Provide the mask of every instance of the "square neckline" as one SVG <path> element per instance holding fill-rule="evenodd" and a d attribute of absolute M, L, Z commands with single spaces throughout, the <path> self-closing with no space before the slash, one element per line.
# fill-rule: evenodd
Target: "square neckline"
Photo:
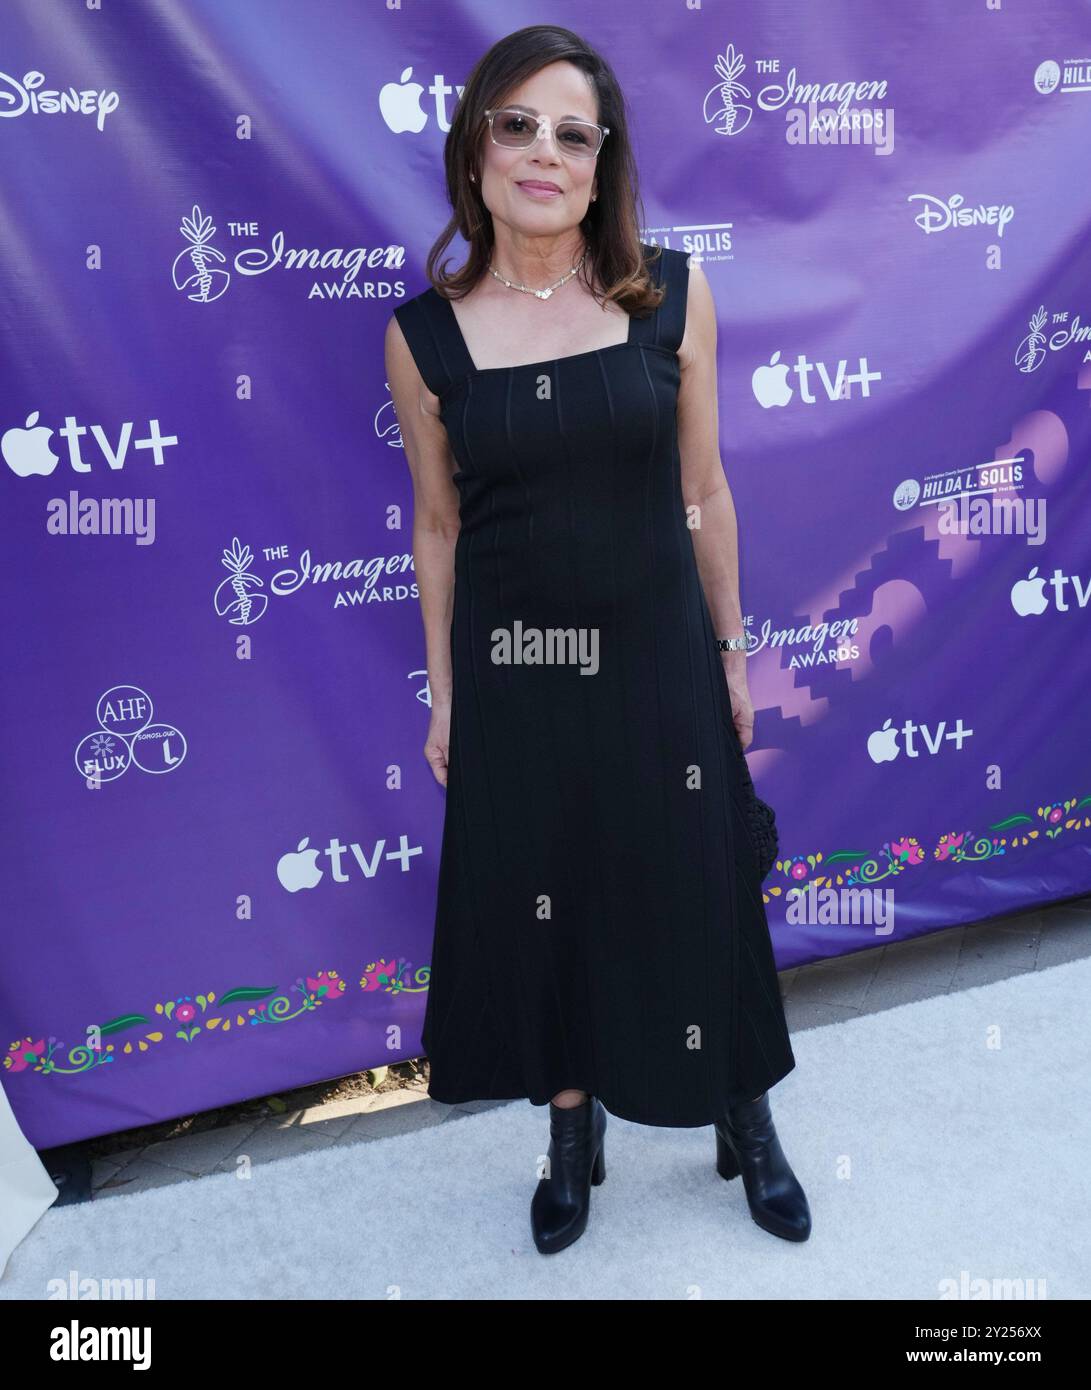
<path fill-rule="evenodd" d="M 640 345 L 633 335 L 634 316 L 627 313 L 628 325 L 626 338 L 623 342 L 564 356 L 525 363 L 494 367 L 480 368 L 474 362 L 450 300 L 437 292 L 433 286 L 433 292 L 445 307 L 452 326 L 466 360 L 470 365 L 470 374 L 477 375 L 554 366 L 560 363 L 599 355 L 603 353 Z"/>

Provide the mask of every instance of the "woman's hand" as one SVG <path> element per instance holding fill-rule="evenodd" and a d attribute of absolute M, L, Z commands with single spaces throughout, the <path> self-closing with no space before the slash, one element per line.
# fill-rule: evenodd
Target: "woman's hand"
<path fill-rule="evenodd" d="M 733 713 L 733 720 L 743 752 L 749 747 L 753 739 L 754 711 L 748 688 L 745 670 L 740 673 L 732 671 L 725 672 Z"/>
<path fill-rule="evenodd" d="M 450 721 L 451 709 L 450 705 L 439 706 L 433 705 L 428 733 L 424 750 L 424 755 L 430 766 L 437 781 L 446 788 L 448 773 L 448 754 L 450 734 Z"/>

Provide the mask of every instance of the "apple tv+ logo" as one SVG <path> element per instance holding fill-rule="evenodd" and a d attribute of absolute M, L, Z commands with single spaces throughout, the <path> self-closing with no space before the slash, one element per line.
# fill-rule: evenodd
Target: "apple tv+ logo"
<path fill-rule="evenodd" d="M 1071 581 L 1077 609 L 1085 609 L 1091 594 L 1091 580 L 1084 584 L 1078 575 L 1066 575 L 1057 567 L 1048 580 L 1038 575 L 1038 567 L 1034 566 L 1029 572 L 1027 578 L 1016 581 L 1010 592 L 1010 600 L 1015 613 L 1022 617 L 1042 614 L 1050 606 L 1046 593 L 1047 584 L 1053 589 L 1054 605 L 1058 612 L 1070 612 L 1074 606 L 1065 599 L 1064 586 Z"/>
<path fill-rule="evenodd" d="M 794 392 L 787 379 L 793 372 L 798 380 L 799 398 L 803 404 L 814 404 L 821 398 L 811 390 L 811 374 L 816 371 L 821 382 L 826 399 L 830 401 L 851 399 L 850 385 L 854 383 L 860 386 L 862 397 L 871 397 L 870 383 L 882 380 L 882 372 L 869 370 L 867 358 L 861 356 L 857 373 L 848 373 L 846 359 L 839 360 L 834 378 L 832 382 L 824 362 L 810 362 L 804 353 L 799 354 L 794 366 L 781 362 L 779 349 L 771 356 L 768 364 L 757 367 L 752 374 L 751 385 L 755 400 L 765 409 L 786 407 L 792 400 Z"/>
<path fill-rule="evenodd" d="M 38 423 L 39 411 L 33 411 L 26 418 L 25 426 L 8 428 L 0 438 L 0 453 L 11 471 L 19 477 L 50 476 L 61 460 L 49 443 L 54 432 L 50 427 Z M 108 439 L 101 425 L 84 426 L 77 423 L 76 416 L 65 416 L 65 425 L 55 432 L 67 442 L 69 461 L 74 472 L 91 473 L 93 463 L 83 460 L 80 439 L 90 432 L 99 448 L 100 456 L 112 471 L 120 470 L 124 465 L 133 428 L 133 422 L 124 422 L 115 448 Z M 162 447 L 177 445 L 178 437 L 161 435 L 158 420 L 152 418 L 148 423 L 149 437 L 132 442 L 134 449 L 153 450 L 155 465 L 162 465 L 165 461 Z"/>
<path fill-rule="evenodd" d="M 341 861 L 347 847 L 334 837 L 323 851 L 308 847 L 309 835 L 298 843 L 296 850 L 283 854 L 277 862 L 276 871 L 281 886 L 291 893 L 315 887 L 324 876 L 324 870 L 319 868 L 317 862 L 320 852 L 331 860 L 331 876 L 334 882 L 349 882 L 351 876 L 341 871 Z M 383 860 L 399 860 L 402 873 L 409 872 L 411 858 L 423 854 L 422 846 L 409 847 L 406 834 L 400 834 L 398 850 L 384 852 L 386 841 L 381 839 L 374 843 L 369 859 L 364 854 L 359 844 L 353 843 L 348 847 L 365 878 L 373 878 Z"/>
<path fill-rule="evenodd" d="M 428 120 L 428 115 L 422 106 L 421 97 L 426 89 L 419 83 L 411 81 L 414 69 L 410 66 L 402 70 L 399 81 L 384 84 L 379 93 L 380 113 L 387 127 L 396 134 L 409 133 L 416 134 L 423 130 Z M 438 128 L 445 132 L 450 130 L 449 107 L 448 97 L 461 98 L 463 88 L 448 84 L 441 74 L 436 74 L 427 90 L 434 99 L 434 112 Z"/>
<path fill-rule="evenodd" d="M 940 751 L 945 740 L 954 742 L 957 749 L 961 752 L 963 740 L 973 735 L 973 730 L 964 727 L 960 716 L 948 732 L 947 721 L 941 721 L 934 731 L 926 724 L 917 725 L 909 718 L 901 728 L 891 726 L 891 718 L 886 719 L 881 729 L 872 732 L 867 741 L 867 752 L 874 764 L 894 761 L 903 750 L 898 741 L 899 734 L 904 736 L 904 751 L 909 758 L 920 757 L 922 750 L 933 756 Z M 922 736 L 924 751 L 915 745 L 913 736 L 918 733 Z"/>

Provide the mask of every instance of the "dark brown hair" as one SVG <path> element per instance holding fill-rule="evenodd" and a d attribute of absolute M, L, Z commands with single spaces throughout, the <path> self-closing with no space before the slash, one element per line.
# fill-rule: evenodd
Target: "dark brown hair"
<path fill-rule="evenodd" d="M 481 144 L 488 136 L 485 110 L 501 107 L 511 91 L 540 69 L 558 61 L 567 61 L 587 74 L 598 104 L 598 121 L 610 129 L 597 159 L 597 195 L 580 225 L 589 250 L 578 276 L 597 299 L 596 283 L 604 287 L 604 297 L 637 317 L 656 308 L 665 292 L 651 281 L 641 250 L 639 234 L 643 221 L 636 168 L 628 131 L 624 98 L 612 69 L 605 59 L 574 32 L 551 24 L 522 27 L 494 44 L 474 66 L 454 114 L 444 149 L 445 175 L 452 216 L 427 255 L 426 272 L 435 289 L 449 299 L 462 299 L 487 271 L 494 243 L 493 222 L 481 195 Z M 438 261 L 458 230 L 470 247 L 466 264 L 450 275 Z"/>

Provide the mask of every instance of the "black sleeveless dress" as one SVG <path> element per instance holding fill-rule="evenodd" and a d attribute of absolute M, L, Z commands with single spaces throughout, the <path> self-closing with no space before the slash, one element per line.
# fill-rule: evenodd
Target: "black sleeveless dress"
<path fill-rule="evenodd" d="M 631 319 L 627 343 L 518 367 L 475 369 L 449 301 L 432 288 L 394 310 L 426 386 L 438 396 L 457 466 L 461 527 L 456 547 L 451 643 L 453 691 L 446 799 L 430 981 L 421 1041 L 430 1064 L 429 1096 L 443 1103 L 523 1097 L 540 1106 L 567 1087 L 591 1091 L 613 1115 L 642 1124 L 683 1127 L 711 1125 L 727 1100 L 754 1098 L 794 1068 L 755 858 L 743 817 L 742 754 L 681 492 L 676 412 L 689 271 L 684 252 L 643 247 L 666 297 L 652 316 Z"/>

